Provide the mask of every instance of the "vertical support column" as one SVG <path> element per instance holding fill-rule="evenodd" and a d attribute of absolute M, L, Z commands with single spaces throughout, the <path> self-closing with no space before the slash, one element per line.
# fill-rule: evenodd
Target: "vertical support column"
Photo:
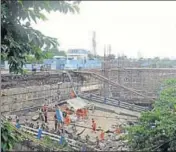
<path fill-rule="evenodd" d="M 130 73 L 131 71 L 130 76 L 130 81 L 131 85 L 130 83 L 131 88 L 133 88 L 133 70 L 131 69 Z M 134 93 L 130 92 L 130 99 L 132 99 L 133 94 Z"/>
<path fill-rule="evenodd" d="M 104 48 L 104 60 L 103 69 L 103 73 L 104 77 L 108 78 L 109 80 L 109 70 L 108 72 L 109 68 L 109 64 L 107 60 L 106 59 L 106 54 L 107 50 L 106 49 L 106 45 Z M 103 86 L 103 91 L 104 97 L 109 97 L 109 85 L 105 80 Z"/>

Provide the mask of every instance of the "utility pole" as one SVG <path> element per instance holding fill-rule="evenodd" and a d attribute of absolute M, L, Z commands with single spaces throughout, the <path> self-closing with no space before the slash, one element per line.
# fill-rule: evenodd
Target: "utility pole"
<path fill-rule="evenodd" d="M 111 51 L 112 49 L 110 43 L 108 49 L 109 53 L 108 51 L 109 55 L 111 55 Z"/>
<path fill-rule="evenodd" d="M 93 53 L 96 58 L 96 33 L 97 32 L 93 31 L 92 43 L 93 49 Z"/>
<path fill-rule="evenodd" d="M 109 49 L 108 51 L 108 46 L 104 45 L 104 58 L 103 69 L 103 73 L 104 77 L 108 78 L 109 80 L 109 68 L 108 70 L 109 66 L 108 61 L 107 62 L 108 57 L 107 59 L 108 53 Z M 104 97 L 109 97 L 109 84 L 105 81 L 104 80 L 103 89 L 104 93 L 103 91 Z"/>

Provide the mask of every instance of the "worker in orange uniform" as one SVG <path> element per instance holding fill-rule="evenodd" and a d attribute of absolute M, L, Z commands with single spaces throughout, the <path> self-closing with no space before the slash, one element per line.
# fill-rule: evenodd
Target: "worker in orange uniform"
<path fill-rule="evenodd" d="M 76 114 L 76 115 L 79 120 L 80 116 L 80 109 L 77 109 Z"/>
<path fill-rule="evenodd" d="M 88 117 L 88 112 L 87 108 L 84 108 L 83 110 L 84 116 L 83 114 L 84 118 L 86 118 Z"/>
<path fill-rule="evenodd" d="M 42 112 L 46 112 L 44 111 L 48 110 L 48 107 L 45 103 L 42 108 Z"/>
<path fill-rule="evenodd" d="M 100 140 L 103 141 L 104 140 L 104 136 L 105 134 L 103 130 L 102 130 L 100 134 Z"/>
<path fill-rule="evenodd" d="M 70 119 L 70 115 L 69 117 L 68 113 L 64 120 L 64 123 L 67 125 L 69 125 L 71 121 Z"/>
<path fill-rule="evenodd" d="M 96 132 L 96 121 L 95 123 L 94 119 L 92 119 L 92 128 L 93 132 Z"/>
<path fill-rule="evenodd" d="M 82 109 L 80 109 L 80 116 L 83 120 L 84 116 L 84 110 Z"/>
<path fill-rule="evenodd" d="M 71 92 L 71 98 L 75 98 L 75 94 L 73 90 Z"/>

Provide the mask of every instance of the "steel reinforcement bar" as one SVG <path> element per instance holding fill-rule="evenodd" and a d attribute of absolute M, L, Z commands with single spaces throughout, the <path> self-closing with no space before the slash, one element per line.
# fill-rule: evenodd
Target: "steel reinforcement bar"
<path fill-rule="evenodd" d="M 119 87 L 118 88 L 120 87 L 136 94 L 143 97 L 153 101 L 155 99 L 153 98 L 152 98 L 137 92 L 137 91 L 134 90 L 136 89 L 129 88 L 123 85 L 121 85 L 116 82 L 112 81 L 105 77 L 99 74 L 91 72 L 83 71 L 73 71 L 74 73 L 78 73 L 89 74 L 95 78 L 100 80 L 101 81 L 105 81 L 111 85 L 115 87 Z"/>

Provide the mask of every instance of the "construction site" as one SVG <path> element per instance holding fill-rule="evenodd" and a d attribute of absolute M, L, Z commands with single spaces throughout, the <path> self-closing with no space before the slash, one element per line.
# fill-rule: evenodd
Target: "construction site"
<path fill-rule="evenodd" d="M 57 144 L 63 136 L 69 149 L 69 150 L 78 151 L 84 150 L 101 151 L 107 150 L 108 151 L 128 151 L 129 149 L 127 141 L 123 139 L 124 135 L 127 134 L 125 127 L 135 124 L 140 116 L 141 112 L 150 110 L 152 104 L 157 98 L 160 87 L 163 81 L 170 78 L 176 78 L 176 69 L 138 68 L 119 67 L 111 61 L 104 60 L 100 69 L 69 71 L 53 71 L 41 72 L 33 74 L 23 75 L 18 75 L 6 74 L 2 75 L 2 91 L 1 95 L 2 105 L 2 114 L 5 119 L 9 119 L 11 123 L 15 125 L 18 122 L 21 128 L 17 129 L 20 135 L 26 137 L 22 144 L 18 144 L 16 147 L 17 150 L 39 150 L 43 149 L 58 150 L 56 147 L 50 144 L 51 148 L 43 142 L 45 136 L 49 137 L 52 142 Z M 57 120 L 57 110 L 67 113 L 66 115 L 61 123 Z M 42 132 L 38 140 L 38 130 L 42 128 Z M 47 109 L 47 115 L 45 112 L 41 112 L 42 108 Z"/>
<path fill-rule="evenodd" d="M 17 0 L 12 1 L 2 0 L 1 31 L 2 46 L 1 47 L 1 69 L 0 73 L 1 87 L 0 95 L 1 107 L 1 152 L 10 151 L 163 151 L 174 151 L 176 148 L 176 132 L 175 128 L 176 116 L 176 59 L 174 55 L 175 47 L 174 39 L 175 37 L 175 19 L 174 14 L 176 14 L 174 4 L 167 5 L 151 4 L 124 3 L 120 2 L 113 3 L 109 1 L 101 3 L 96 2 L 72 1 L 27 1 Z"/>

